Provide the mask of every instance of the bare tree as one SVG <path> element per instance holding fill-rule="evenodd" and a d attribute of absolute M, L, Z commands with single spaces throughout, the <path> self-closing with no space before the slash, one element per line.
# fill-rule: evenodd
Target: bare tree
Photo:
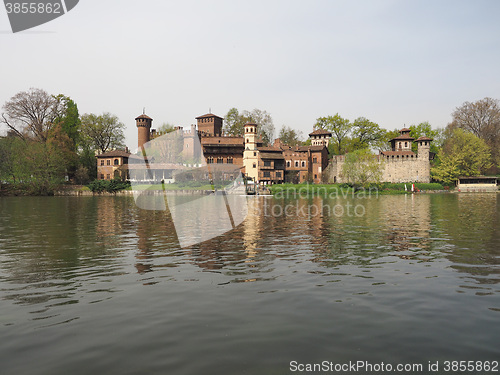
<path fill-rule="evenodd" d="M 499 101 L 491 98 L 486 98 L 472 103 L 466 102 L 452 113 L 453 119 L 452 124 L 456 127 L 469 131 L 488 142 L 490 140 L 497 137 L 500 133 L 500 105 Z"/>
<path fill-rule="evenodd" d="M 452 115 L 453 121 L 449 126 L 451 129 L 458 128 L 468 131 L 485 141 L 492 151 L 492 155 L 497 164 L 500 164 L 500 101 L 487 97 L 483 99 L 475 102 L 466 102 L 461 106 L 456 108 Z"/>
<path fill-rule="evenodd" d="M 56 118 L 60 117 L 64 110 L 64 103 L 41 89 L 31 88 L 30 90 L 17 93 L 8 101 L 4 104 L 1 122 L 5 124 L 13 132 L 22 138 L 31 138 L 43 142 L 47 141 L 48 134 L 53 125 Z"/>

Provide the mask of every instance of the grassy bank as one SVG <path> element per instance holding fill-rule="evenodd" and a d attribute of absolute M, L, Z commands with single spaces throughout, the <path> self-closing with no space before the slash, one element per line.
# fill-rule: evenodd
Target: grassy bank
<path fill-rule="evenodd" d="M 318 196 L 346 196 L 356 194 L 400 194 L 411 193 L 411 183 L 406 183 L 406 192 L 404 183 L 383 183 L 379 184 L 373 184 L 363 187 L 354 187 L 348 184 L 287 184 L 273 185 L 269 187 L 271 194 L 285 196 L 299 195 Z M 440 183 L 415 183 L 416 191 L 426 192 L 427 191 L 442 191 L 446 189 Z"/>

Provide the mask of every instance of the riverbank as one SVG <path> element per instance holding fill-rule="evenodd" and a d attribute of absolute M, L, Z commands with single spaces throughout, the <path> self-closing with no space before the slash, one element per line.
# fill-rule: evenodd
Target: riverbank
<path fill-rule="evenodd" d="M 386 183 L 367 187 L 360 187 L 354 188 L 346 184 L 284 184 L 267 186 L 268 193 L 277 197 L 289 197 L 300 196 L 304 197 L 315 196 L 323 196 L 334 197 L 391 195 L 406 194 L 412 193 L 411 188 L 411 184 L 391 184 Z M 131 186 L 126 189 L 114 191 L 92 191 L 88 186 L 70 185 L 64 186 L 50 194 L 45 195 L 62 196 L 133 196 L 134 192 L 140 192 L 141 194 L 156 195 L 165 193 L 168 195 L 179 195 L 210 194 L 214 191 L 210 189 L 191 187 L 176 188 L 172 185 L 165 185 L 165 192 L 161 185 L 153 185 L 143 186 L 136 186 L 133 191 Z M 448 189 L 437 183 L 415 183 L 415 193 L 425 194 L 446 193 L 466 193 L 457 189 Z M 5 184 L 0 191 L 0 196 L 35 196 L 21 190 L 5 189 Z"/>
<path fill-rule="evenodd" d="M 295 195 L 304 196 L 343 196 L 376 195 L 412 193 L 412 183 L 382 183 L 370 185 L 366 187 L 353 187 L 347 184 L 287 184 L 273 185 L 269 187 L 271 194 L 278 196 L 291 196 Z M 414 183 L 415 192 L 423 193 L 440 193 L 451 192 L 439 183 Z"/>

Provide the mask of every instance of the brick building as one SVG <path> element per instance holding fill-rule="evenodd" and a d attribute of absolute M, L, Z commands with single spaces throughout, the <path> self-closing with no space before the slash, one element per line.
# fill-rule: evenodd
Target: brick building
<path fill-rule="evenodd" d="M 127 171 L 127 167 L 131 154 L 127 148 L 124 150 L 115 150 L 100 154 L 96 156 L 97 160 L 97 179 L 102 180 L 110 180 L 116 178 L 128 179 Z"/>
<path fill-rule="evenodd" d="M 312 145 L 292 148 L 276 140 L 273 146 L 263 146 L 262 140 L 257 135 L 258 125 L 251 123 L 244 124 L 244 132 L 242 136 L 227 135 L 223 133 L 223 118 L 210 113 L 197 117 L 197 125 L 191 125 L 190 130 L 185 130 L 181 127 L 176 128 L 184 139 L 181 147 L 184 160 L 196 159 L 197 153 L 195 138 L 197 137 L 207 164 L 231 165 L 240 167 L 240 171 L 250 178 L 262 184 L 270 184 L 288 182 L 302 182 L 311 181 L 319 184 L 322 180 L 323 172 L 328 165 L 328 154 L 327 145 L 332 133 L 322 130 L 316 130 L 310 134 Z M 153 119 L 143 113 L 135 119 L 138 132 L 138 146 L 140 150 L 144 150 L 144 145 L 159 135 L 152 127 Z M 151 179 L 156 180 L 165 176 L 169 179 L 172 171 L 155 171 L 156 166 L 153 164 L 149 167 Z"/>

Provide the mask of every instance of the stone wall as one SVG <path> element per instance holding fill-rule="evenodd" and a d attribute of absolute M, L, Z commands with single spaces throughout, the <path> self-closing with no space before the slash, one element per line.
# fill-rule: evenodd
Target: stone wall
<path fill-rule="evenodd" d="M 399 183 L 412 182 L 430 183 L 430 165 L 429 158 L 421 155 L 429 155 L 422 151 L 420 156 L 416 155 L 412 159 L 410 156 L 406 157 L 391 157 L 387 158 L 379 155 L 376 156 L 381 164 L 383 169 L 382 178 L 383 182 Z M 331 183 L 342 183 L 347 182 L 342 175 L 342 169 L 345 162 L 345 155 L 334 155 L 328 167 L 325 171 L 325 180 Z"/>

